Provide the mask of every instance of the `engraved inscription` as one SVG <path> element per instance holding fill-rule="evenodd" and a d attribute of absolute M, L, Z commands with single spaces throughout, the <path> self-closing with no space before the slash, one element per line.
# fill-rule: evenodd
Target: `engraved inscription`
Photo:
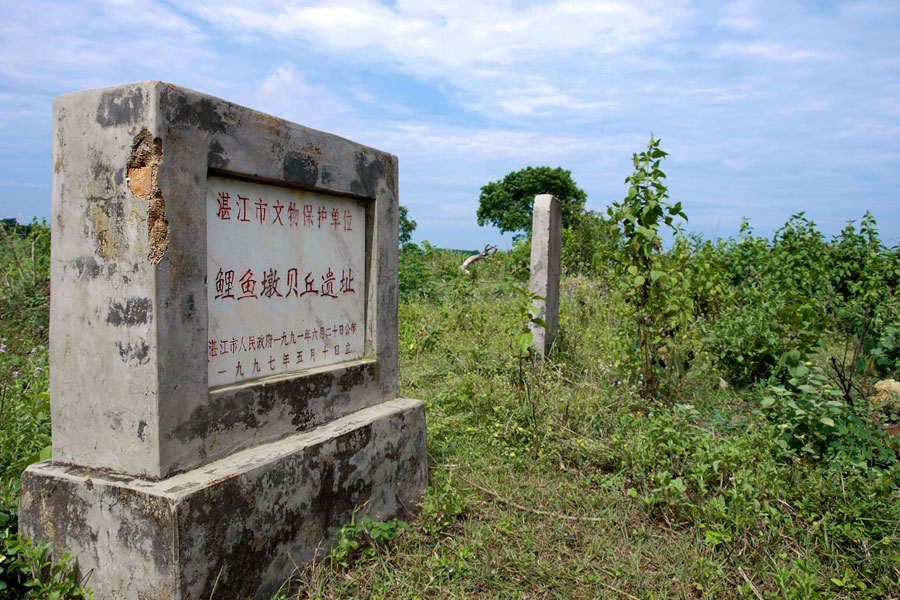
<path fill-rule="evenodd" d="M 362 358 L 364 351 L 365 316 L 364 311 L 365 211 L 357 200 L 210 175 L 207 186 L 207 239 L 208 257 L 207 294 L 209 310 L 208 341 L 209 387 L 219 386 Z"/>

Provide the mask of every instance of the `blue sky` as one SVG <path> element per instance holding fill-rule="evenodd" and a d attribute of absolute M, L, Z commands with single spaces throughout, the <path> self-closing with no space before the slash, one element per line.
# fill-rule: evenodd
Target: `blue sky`
<path fill-rule="evenodd" d="M 883 239 L 894 246 L 900 233 L 900 2 L 799 0 L 716 2 L 682 0 L 433 2 L 356 0 L 267 2 L 127 0 L 61 2 L 34 0 L 0 5 L 0 217 L 49 217 L 51 104 L 54 95 L 152 78 L 189 87 L 395 153 L 400 159 L 401 201 L 419 225 L 414 237 L 443 247 L 478 248 L 487 242 L 508 246 L 509 238 L 490 227 L 478 227 L 475 216 L 481 186 L 525 165 L 563 166 L 588 194 L 588 208 L 600 211 L 625 194 L 624 180 L 631 170 L 631 154 L 644 148 L 652 131 L 671 155 L 664 163 L 672 201 L 681 201 L 690 220 L 687 229 L 712 237 L 734 235 L 746 216 L 759 234 L 771 234 L 794 213 L 804 211 L 830 236 L 869 209 L 876 216 Z"/>

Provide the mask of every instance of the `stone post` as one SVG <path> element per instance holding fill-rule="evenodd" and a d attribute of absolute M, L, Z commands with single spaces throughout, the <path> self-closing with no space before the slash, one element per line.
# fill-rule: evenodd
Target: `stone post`
<path fill-rule="evenodd" d="M 299 563 L 318 555 L 359 507 L 379 521 L 413 508 L 426 480 L 424 408 L 422 402 L 398 397 L 398 161 L 393 155 L 181 87 L 150 81 L 59 96 L 54 100 L 50 341 L 53 460 L 29 466 L 22 478 L 18 523 L 26 536 L 52 542 L 54 555 L 70 552 L 98 598 L 116 600 L 209 598 L 226 599 L 269 598 Z"/>
<path fill-rule="evenodd" d="M 558 333 L 559 321 L 559 291 L 561 271 L 561 206 L 559 200 L 551 195 L 545 194 L 535 196 L 533 215 L 530 281 L 529 291 L 546 299 L 533 303 L 542 310 L 538 316 L 548 324 L 546 328 L 534 324 L 530 327 L 534 337 L 533 346 L 538 357 L 543 358 L 549 351 Z"/>

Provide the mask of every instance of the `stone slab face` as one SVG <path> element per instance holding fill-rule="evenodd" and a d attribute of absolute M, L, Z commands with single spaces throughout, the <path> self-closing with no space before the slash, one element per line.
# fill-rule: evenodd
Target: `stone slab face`
<path fill-rule="evenodd" d="M 397 395 L 397 161 L 395 156 L 193 91 L 156 81 L 63 95 L 54 101 L 50 355 L 54 458 L 60 462 L 156 479 L 193 468 L 239 449 L 283 437 Z M 215 298 L 227 272 L 234 271 L 231 298 Z M 258 298 L 238 299 L 248 269 Z M 219 205 L 220 192 L 230 196 L 227 220 Z M 303 295 L 308 276 L 318 294 Z M 343 276 L 354 292 L 340 291 Z M 278 283 L 266 289 L 266 274 Z"/>
<path fill-rule="evenodd" d="M 559 200 L 551 195 L 536 195 L 534 203 L 533 214 L 530 280 L 529 291 L 546 299 L 535 301 L 534 305 L 542 310 L 538 316 L 548 324 L 546 328 L 531 324 L 530 328 L 534 338 L 533 347 L 540 358 L 547 355 L 557 335 L 559 326 L 559 291 L 561 272 L 561 206 Z"/>
<path fill-rule="evenodd" d="M 54 540 L 54 553 L 68 551 L 77 557 L 80 574 L 92 573 L 87 582 L 97 597 L 110 600 L 139 599 L 167 599 L 268 600 L 298 565 L 328 551 L 325 543 L 341 525 L 350 522 L 354 509 L 366 503 L 362 512 L 379 521 L 391 518 L 414 506 L 426 482 L 424 410 L 418 400 L 398 399 L 373 406 L 313 430 L 220 459 L 203 468 L 154 482 L 69 466 L 40 463 L 27 469 L 22 481 L 20 522 L 27 537 Z"/>
<path fill-rule="evenodd" d="M 426 481 L 424 405 L 419 401 L 398 398 L 398 207 L 397 160 L 393 155 L 180 87 L 153 81 L 63 95 L 54 101 L 50 343 L 53 461 L 34 464 L 23 474 L 18 523 L 27 536 L 54 543 L 54 553 L 71 552 L 100 599 L 208 599 L 217 576 L 216 598 L 268 598 L 300 563 L 324 547 L 357 507 L 383 520 L 414 507 Z"/>
<path fill-rule="evenodd" d="M 222 386 L 267 376 L 295 373 L 310 368 L 361 359 L 365 354 L 365 211 L 358 200 L 246 181 L 212 176 L 207 179 L 207 273 L 213 284 L 207 286 L 209 344 L 207 351 L 209 387 Z"/>

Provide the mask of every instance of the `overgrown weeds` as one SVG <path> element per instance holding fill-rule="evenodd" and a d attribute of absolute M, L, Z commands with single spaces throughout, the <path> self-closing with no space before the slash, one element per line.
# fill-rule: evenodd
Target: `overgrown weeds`
<path fill-rule="evenodd" d="M 891 427 L 900 417 L 900 398 L 874 403 L 871 388 L 878 379 L 899 376 L 898 249 L 881 244 L 871 215 L 828 242 L 804 215 L 797 215 L 771 239 L 756 236 L 747 224 L 738 238 L 713 242 L 679 234 L 669 249 L 652 247 L 653 257 L 625 282 L 640 293 L 649 279 L 653 302 L 640 307 L 618 291 L 622 282 L 611 261 L 627 237 L 596 215 L 584 228 L 604 232 L 601 243 L 579 253 L 572 244 L 561 292 L 560 333 L 547 360 L 532 363 L 522 349 L 523 305 L 529 250 L 523 242 L 460 273 L 461 254 L 422 244 L 401 250 L 400 317 L 401 393 L 425 401 L 428 421 L 429 481 L 417 516 L 406 523 L 355 520 L 339 532 L 334 553 L 303 567 L 280 593 L 282 598 L 555 598 L 881 598 L 900 596 L 900 472 Z M 45 261 L 38 232 L 9 232 L 19 265 L 7 249 L 0 264 L 0 286 L 7 280 L 2 317 L 3 402 L 0 453 L 4 494 L 0 509 L 0 531 L 13 540 L 18 473 L 48 445 Z M 643 357 L 635 320 L 658 305 L 679 318 L 673 327 L 656 320 L 649 362 Z M 653 370 L 654 392 L 647 393 L 645 367 Z"/>
<path fill-rule="evenodd" d="M 299 597 L 479 597 L 802 598 L 891 597 L 900 593 L 900 469 L 893 457 L 897 445 L 880 424 L 894 415 L 870 407 L 871 383 L 886 372 L 873 370 L 872 361 L 856 363 L 854 404 L 845 403 L 829 360 L 856 330 L 828 306 L 828 294 L 816 288 L 830 271 L 781 282 L 776 275 L 790 259 L 778 256 L 778 267 L 766 263 L 774 254 L 810 242 L 816 250 L 792 261 L 831 260 L 832 243 L 822 242 L 802 218 L 771 241 L 754 238 L 747 227 L 741 239 L 714 244 L 682 237 L 660 259 L 685 266 L 684 286 L 663 293 L 690 295 L 692 327 L 673 343 L 673 355 L 691 356 L 668 381 L 663 357 L 654 364 L 660 385 L 654 398 L 642 397 L 641 363 L 629 338 L 619 334 L 636 313 L 615 290 L 618 283 L 610 271 L 568 278 L 562 285 L 560 334 L 547 361 L 534 364 L 517 360 L 522 299 L 512 286 L 523 286 L 516 253 L 499 254 L 470 277 L 443 269 L 435 293 L 407 299 L 401 304 L 401 392 L 425 400 L 427 406 L 431 480 L 419 518 L 410 521 L 411 530 L 379 550 L 380 560 L 365 557 L 340 574 L 323 569 L 304 581 Z M 815 308 L 811 314 L 777 314 L 783 296 L 761 294 L 763 280 Z M 759 320 L 759 328 L 726 327 L 725 320 L 739 314 L 736 304 L 774 317 Z M 434 264 L 456 262 L 450 257 L 430 256 Z M 882 249 L 888 261 L 897 249 Z M 531 395 L 522 395 L 523 377 Z"/>

